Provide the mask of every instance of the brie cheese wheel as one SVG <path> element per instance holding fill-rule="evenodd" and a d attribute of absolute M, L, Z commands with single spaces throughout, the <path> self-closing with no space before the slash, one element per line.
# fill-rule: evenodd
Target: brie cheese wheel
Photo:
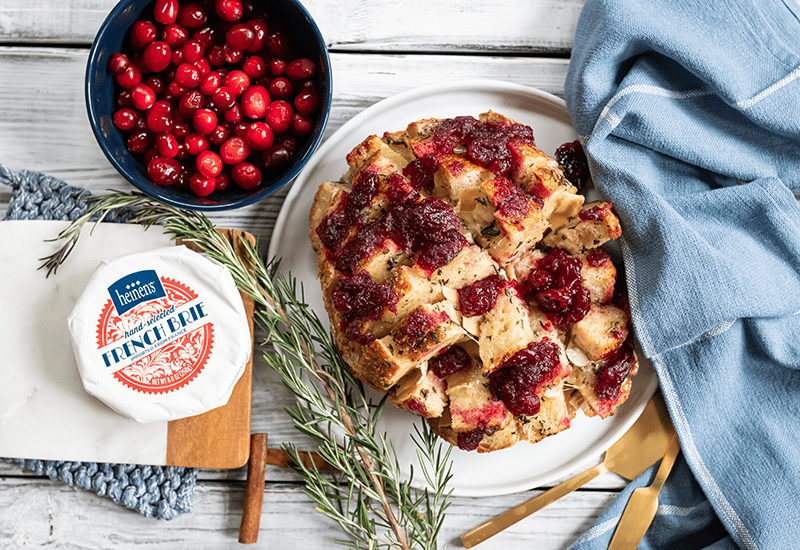
<path fill-rule="evenodd" d="M 226 404 L 250 357 L 252 346 L 249 324 L 241 297 L 227 268 L 203 255 L 182 246 L 171 246 L 152 251 L 128 255 L 100 265 L 88 283 L 68 319 L 73 348 L 85 390 L 119 413 L 143 423 L 172 420 L 197 415 Z"/>

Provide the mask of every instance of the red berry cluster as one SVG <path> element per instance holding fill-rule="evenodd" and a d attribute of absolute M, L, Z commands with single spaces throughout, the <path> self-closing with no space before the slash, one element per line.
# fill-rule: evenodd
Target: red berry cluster
<path fill-rule="evenodd" d="M 155 0 L 151 19 L 140 19 L 131 26 L 126 48 L 110 57 L 108 67 L 118 86 L 114 124 L 125 133 L 128 151 L 143 158 L 149 180 L 158 185 L 169 185 L 204 197 L 215 191 L 224 192 L 234 184 L 247 191 L 257 188 L 268 174 L 277 173 L 289 164 L 301 140 L 311 133 L 321 100 L 313 78 L 317 68 L 311 59 L 295 56 L 289 37 L 281 30 L 271 29 L 264 17 L 255 16 L 253 7 L 239 0 L 200 0 L 196 3 L 173 0 Z"/>

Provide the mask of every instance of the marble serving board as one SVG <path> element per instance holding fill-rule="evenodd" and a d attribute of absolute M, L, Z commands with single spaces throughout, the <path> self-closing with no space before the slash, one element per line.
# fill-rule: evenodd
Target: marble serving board
<path fill-rule="evenodd" d="M 0 225 L 0 390 L 0 457 L 16 458 L 187 466 L 206 468 L 237 468 L 248 462 L 249 452 L 252 358 L 227 404 L 202 415 L 174 421 L 142 424 L 117 413 L 84 391 L 77 368 L 66 321 L 84 287 L 100 262 L 128 254 L 173 245 L 173 241 L 158 226 L 145 230 L 142 226 L 108 223 L 85 227 L 82 236 L 64 264 L 50 277 L 40 268 L 41 259 L 54 253 L 63 243 L 46 242 L 56 237 L 68 223 L 51 221 L 2 221 Z M 244 300 L 250 318 L 252 335 L 252 301 Z"/>

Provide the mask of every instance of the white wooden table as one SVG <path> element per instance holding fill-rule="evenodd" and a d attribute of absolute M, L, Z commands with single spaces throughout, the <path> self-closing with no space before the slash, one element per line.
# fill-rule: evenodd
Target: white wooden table
<path fill-rule="evenodd" d="M 426 0 L 304 0 L 329 44 L 334 74 L 333 103 L 327 137 L 358 112 L 384 98 L 423 84 L 471 78 L 485 78 L 520 83 L 562 96 L 573 35 L 583 0 L 473 0 L 469 2 L 441 2 Z M 108 189 L 131 189 L 103 156 L 89 128 L 82 91 L 85 66 L 93 35 L 116 0 L 0 0 L 0 162 L 13 170 L 29 169 L 50 174 L 98 193 Z M 194 511 L 169 522 L 146 519 L 96 495 L 26 473 L 15 466 L 0 462 L 0 548 L 82 548 L 219 549 L 236 547 L 244 490 L 245 469 L 230 471 L 201 471 L 194 501 Z M 623 479 L 609 473 L 480 546 L 487 549 L 564 549 L 593 523 L 625 484 Z M 341 535 L 337 526 L 315 511 L 300 482 L 288 471 L 269 466 L 258 547 L 280 549 L 331 547 Z M 271 446 L 290 440 L 304 445 L 282 410 L 290 399 L 263 363 L 255 362 L 252 430 L 269 433 Z M 454 498 L 440 539 L 451 547 L 460 548 L 459 534 L 541 492 L 541 488 L 499 497 Z M 240 228 L 258 235 L 265 251 L 285 191 L 256 205 L 211 216 L 218 226 Z M 10 198 L 10 189 L 0 185 L 0 212 L 4 212 Z"/>

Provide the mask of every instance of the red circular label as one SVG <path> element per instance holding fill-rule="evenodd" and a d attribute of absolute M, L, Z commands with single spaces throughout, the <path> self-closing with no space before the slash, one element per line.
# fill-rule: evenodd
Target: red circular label
<path fill-rule="evenodd" d="M 121 356 L 120 367 L 113 372 L 113 377 L 129 388 L 147 394 L 161 394 L 180 389 L 198 376 L 205 366 L 213 348 L 214 333 L 212 321 L 197 322 L 199 306 L 191 306 L 197 301 L 198 295 L 187 286 L 170 278 L 159 277 L 167 296 L 140 304 L 119 316 L 111 300 L 107 301 L 99 317 L 97 328 L 97 345 L 99 350 L 107 350 L 116 358 Z"/>

